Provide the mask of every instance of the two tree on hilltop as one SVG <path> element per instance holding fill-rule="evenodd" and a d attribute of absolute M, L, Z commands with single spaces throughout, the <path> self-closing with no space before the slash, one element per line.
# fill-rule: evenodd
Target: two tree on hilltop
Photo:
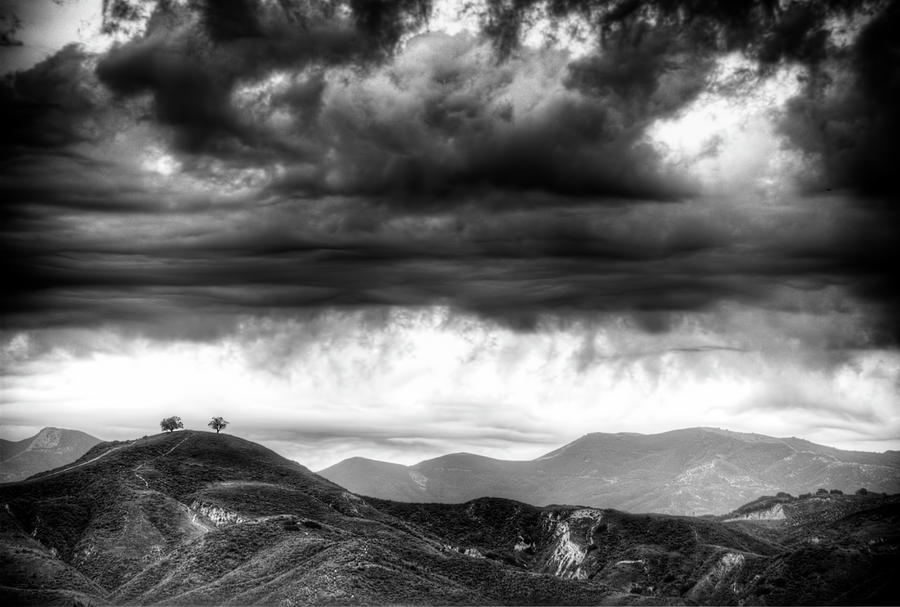
<path fill-rule="evenodd" d="M 161 419 L 160 426 L 163 431 L 171 432 L 184 427 L 180 417 L 176 416 Z M 208 425 L 211 428 L 215 430 L 217 434 L 230 423 L 223 418 L 224 417 L 218 416 L 212 418 Z"/>

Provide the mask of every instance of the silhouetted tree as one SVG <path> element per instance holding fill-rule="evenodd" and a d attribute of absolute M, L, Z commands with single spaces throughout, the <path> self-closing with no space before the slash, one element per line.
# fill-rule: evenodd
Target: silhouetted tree
<path fill-rule="evenodd" d="M 858 495 L 866 495 L 868 494 L 868 490 L 865 488 L 860 488 L 855 492 L 857 496 Z"/>
<path fill-rule="evenodd" d="M 208 424 L 209 427 L 215 430 L 217 434 L 230 423 L 222 417 L 213 417 Z"/>
<path fill-rule="evenodd" d="M 171 432 L 177 429 L 183 428 L 183 424 L 180 417 L 176 416 L 165 418 L 160 422 L 160 426 L 163 431 Z"/>

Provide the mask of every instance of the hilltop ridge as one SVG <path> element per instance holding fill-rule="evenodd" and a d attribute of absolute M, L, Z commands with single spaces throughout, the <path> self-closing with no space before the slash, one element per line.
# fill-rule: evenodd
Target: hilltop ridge
<path fill-rule="evenodd" d="M 455 453 L 426 460 L 409 467 L 366 459 L 364 466 L 357 460 L 345 460 L 319 472 L 359 494 L 400 501 L 457 503 L 480 497 L 501 497 L 538 505 L 565 503 L 674 514 L 723 514 L 761 495 L 783 491 L 801 493 L 825 487 L 851 492 L 863 487 L 880 492 L 900 492 L 900 460 L 894 452 L 874 453 L 840 450 L 793 437 L 785 438 L 704 427 L 680 429 L 651 435 L 635 433 L 590 433 L 530 461 L 509 461 L 472 454 Z"/>

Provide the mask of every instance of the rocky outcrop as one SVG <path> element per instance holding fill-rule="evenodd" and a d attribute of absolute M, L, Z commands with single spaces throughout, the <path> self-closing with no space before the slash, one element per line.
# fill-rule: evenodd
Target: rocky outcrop
<path fill-rule="evenodd" d="M 423 491 L 427 491 L 427 477 L 423 474 L 414 470 L 410 470 L 409 475 L 412 481 Z"/>
<path fill-rule="evenodd" d="M 582 578 L 586 577 L 580 567 L 588 551 L 572 540 L 570 527 L 566 522 L 562 522 L 557 525 L 555 533 L 557 537 L 555 546 L 548 562 L 548 566 L 556 576 L 564 578 Z"/>
<path fill-rule="evenodd" d="M 29 450 L 34 449 L 54 449 L 60 446 L 62 436 L 62 432 L 56 428 L 44 428 L 32 440 L 28 448 Z"/>
<path fill-rule="evenodd" d="M 478 549 L 471 547 L 455 546 L 448 544 L 441 545 L 441 550 L 445 552 L 455 552 L 468 557 L 483 559 L 487 557 Z"/>
<path fill-rule="evenodd" d="M 725 519 L 725 522 L 730 522 L 744 520 L 783 520 L 787 519 L 783 504 L 779 503 L 770 507 L 754 511 L 743 513 L 734 517 Z"/>
<path fill-rule="evenodd" d="M 527 541 L 520 535 L 519 535 L 513 549 L 516 552 L 523 552 L 531 550 L 533 553 L 534 543 Z"/>
<path fill-rule="evenodd" d="M 593 544 L 593 533 L 603 518 L 603 512 L 595 509 L 580 509 L 570 512 L 550 512 L 546 514 L 542 523 L 545 533 L 551 537 L 545 559 L 540 569 L 565 579 L 587 579 L 588 573 L 583 566 L 586 558 Z"/>
<path fill-rule="evenodd" d="M 250 521 L 250 519 L 239 514 L 216 505 L 206 503 L 195 500 L 191 503 L 190 508 L 202 515 L 212 522 L 218 527 Z"/>
<path fill-rule="evenodd" d="M 720 556 L 697 582 L 685 597 L 698 602 L 708 602 L 709 598 L 721 596 L 723 592 L 735 595 L 739 594 L 738 581 L 738 576 L 745 563 L 746 558 L 743 554 L 734 552 L 726 552 Z"/>

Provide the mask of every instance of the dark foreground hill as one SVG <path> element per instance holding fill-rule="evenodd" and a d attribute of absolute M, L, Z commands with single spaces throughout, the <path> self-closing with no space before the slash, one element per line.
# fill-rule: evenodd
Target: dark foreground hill
<path fill-rule="evenodd" d="M 458 503 L 481 497 L 502 497 L 537 505 L 573 503 L 631 511 L 697 515 L 725 513 L 761 495 L 780 492 L 803 493 L 829 487 L 851 492 L 863 487 L 878 492 L 900 493 L 900 452 L 875 453 L 844 451 L 794 438 L 779 438 L 707 428 L 693 428 L 652 435 L 592 433 L 532 461 L 508 461 L 461 453 L 443 456 L 408 467 L 361 458 L 352 458 L 320 471 L 321 475 L 361 495 L 408 502 Z"/>
<path fill-rule="evenodd" d="M 73 463 L 101 440 L 80 431 L 48 427 L 43 429 L 35 436 L 19 441 L 9 441 L 0 439 L 0 482 L 11 482 L 26 478 L 34 474 Z"/>
<path fill-rule="evenodd" d="M 504 499 L 482 499 L 463 504 L 408 504 L 363 498 L 260 446 L 235 437 L 202 432 L 179 432 L 122 443 L 101 443 L 73 465 L 0 488 L 0 600 L 7 604 L 397 604 L 696 604 L 866 603 L 897 602 L 897 584 L 892 574 L 898 564 L 898 499 L 879 495 L 765 498 L 723 519 L 628 514 L 614 510 L 573 507 L 540 508 Z"/>

